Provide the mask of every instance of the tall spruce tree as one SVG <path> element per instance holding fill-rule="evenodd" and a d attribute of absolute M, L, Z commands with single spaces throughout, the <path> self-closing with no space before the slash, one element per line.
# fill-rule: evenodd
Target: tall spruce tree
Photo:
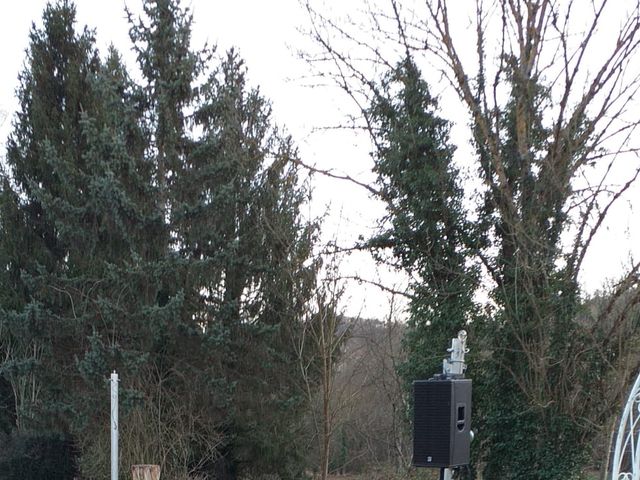
<path fill-rule="evenodd" d="M 299 211 L 308 194 L 300 184 L 294 160 L 297 154 L 290 139 L 277 131 L 270 118 L 270 105 L 257 91 L 247 88 L 244 65 L 233 51 L 198 85 L 211 51 L 193 52 L 190 45 L 191 15 L 176 2 L 160 1 L 145 5 L 145 19 L 133 20 L 131 32 L 145 80 L 153 137 L 152 154 L 156 156 L 156 181 L 170 234 L 169 251 L 178 260 L 174 269 L 178 276 L 170 285 L 180 291 L 183 299 L 179 327 L 167 348 L 182 358 L 186 347 L 193 352 L 193 334 L 201 339 L 191 374 L 203 378 L 222 436 L 223 458 L 213 467 L 221 478 L 234 478 L 238 472 L 273 472 L 292 479 L 301 473 L 296 428 L 301 399 L 296 389 L 296 372 L 291 340 L 297 329 L 315 277 L 315 267 L 309 259 L 316 226 L 304 224 Z M 193 124 L 201 134 L 195 135 L 187 127 Z"/>
<path fill-rule="evenodd" d="M 309 193 L 301 187 L 296 164 L 297 153 L 290 138 L 281 134 L 272 124 L 270 106 L 258 91 L 247 87 L 243 63 L 232 50 L 202 88 L 202 99 L 194 117 L 204 134 L 190 155 L 187 172 L 181 185 L 182 200 L 177 213 L 180 217 L 179 239 L 185 256 L 194 260 L 193 264 L 201 273 L 193 277 L 199 280 L 200 304 L 210 306 L 205 325 L 208 338 L 226 338 L 228 343 L 219 360 L 222 383 L 229 391 L 230 410 L 224 425 L 233 436 L 233 459 L 253 473 L 272 471 L 286 478 L 294 478 L 300 475 L 300 449 L 295 430 L 302 399 L 297 388 L 299 375 L 291 342 L 298 334 L 305 305 L 313 290 L 315 278 L 315 266 L 309 259 L 316 226 L 302 221 L 300 210 Z"/>
<path fill-rule="evenodd" d="M 16 429 L 21 430 L 31 428 L 65 428 L 61 419 L 63 385 L 67 377 L 55 378 L 65 372 L 52 367 L 59 356 L 73 353 L 59 351 L 72 343 L 77 324 L 66 315 L 70 306 L 66 292 L 47 282 L 46 278 L 53 275 L 65 275 L 76 253 L 67 242 L 63 230 L 47 207 L 52 198 L 66 199 L 79 195 L 75 174 L 82 166 L 85 140 L 81 132 L 82 111 L 93 107 L 95 101 L 89 78 L 99 65 L 90 31 L 78 33 L 74 30 L 75 8 L 65 1 L 45 8 L 42 28 L 32 28 L 27 56 L 18 91 L 20 105 L 7 146 L 7 168 L 3 180 L 2 211 L 2 269 L 5 273 L 0 319 L 2 326 L 2 342 L 7 361 L 3 363 L 2 376 L 11 382 L 15 401 Z"/>
<path fill-rule="evenodd" d="M 2 226 L 11 232 L 2 240 L 9 272 L 14 272 L 10 291 L 24 294 L 23 302 L 2 299 L 7 351 L 27 357 L 6 363 L 2 366 L 17 378 L 16 397 L 37 401 L 29 428 L 55 428 L 74 435 L 85 454 L 97 430 L 108 421 L 108 409 L 104 401 L 104 376 L 115 367 L 126 378 L 133 378 L 147 358 L 154 338 L 153 322 L 159 322 L 177 307 L 168 301 L 158 306 L 162 270 L 160 261 L 166 256 L 166 249 L 154 248 L 158 238 L 166 229 L 155 201 L 157 197 L 150 160 L 146 156 L 148 138 L 143 120 L 143 97 L 129 79 L 114 49 L 103 64 L 98 60 L 90 33 L 75 34 L 75 8 L 65 1 L 46 7 L 42 29 L 34 29 L 29 57 L 19 92 L 22 104 L 8 148 L 8 170 L 5 180 Z M 17 428 L 24 428 L 18 414 Z M 125 400 L 130 389 L 123 389 Z M 24 407 L 16 403 L 18 413 Z"/>

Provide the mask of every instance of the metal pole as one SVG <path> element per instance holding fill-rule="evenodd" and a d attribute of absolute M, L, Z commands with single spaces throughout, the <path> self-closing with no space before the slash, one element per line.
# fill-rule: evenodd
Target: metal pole
<path fill-rule="evenodd" d="M 114 370 L 111 376 L 110 382 L 111 384 L 111 480 L 118 480 L 118 439 L 119 435 L 118 428 L 118 375 Z"/>
<path fill-rule="evenodd" d="M 459 377 L 457 378 L 463 377 L 466 370 L 465 355 L 468 351 L 466 347 L 467 333 L 465 330 L 461 330 L 458 334 L 457 338 L 452 339 L 451 348 L 447 349 L 451 354 L 449 358 L 445 358 L 443 362 L 443 373 L 450 378 Z M 442 468 L 440 472 L 440 480 L 452 480 L 453 476 L 453 469 L 447 468 Z"/>

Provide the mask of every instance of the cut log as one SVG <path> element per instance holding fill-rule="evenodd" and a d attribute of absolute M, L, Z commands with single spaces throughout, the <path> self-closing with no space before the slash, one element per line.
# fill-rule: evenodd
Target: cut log
<path fill-rule="evenodd" d="M 133 480 L 160 480 L 160 465 L 133 465 L 131 468 Z"/>

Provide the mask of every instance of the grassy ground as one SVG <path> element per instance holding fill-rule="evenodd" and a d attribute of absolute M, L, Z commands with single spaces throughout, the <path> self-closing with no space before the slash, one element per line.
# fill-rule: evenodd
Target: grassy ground
<path fill-rule="evenodd" d="M 439 480 L 438 471 L 435 469 L 421 469 L 410 475 L 400 475 L 386 471 L 371 472 L 359 475 L 329 475 L 328 480 Z M 597 472 L 585 472 L 585 480 L 597 480 L 599 477 Z"/>
<path fill-rule="evenodd" d="M 434 469 L 422 469 L 410 475 L 401 475 L 394 472 L 386 471 L 377 471 L 369 472 L 359 475 L 330 475 L 327 480 L 439 480 L 438 471 Z"/>

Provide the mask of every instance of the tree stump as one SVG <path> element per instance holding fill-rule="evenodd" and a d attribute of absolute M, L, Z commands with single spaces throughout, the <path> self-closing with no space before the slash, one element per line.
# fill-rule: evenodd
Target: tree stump
<path fill-rule="evenodd" d="M 160 480 L 160 465 L 133 465 L 131 468 L 133 480 Z"/>

